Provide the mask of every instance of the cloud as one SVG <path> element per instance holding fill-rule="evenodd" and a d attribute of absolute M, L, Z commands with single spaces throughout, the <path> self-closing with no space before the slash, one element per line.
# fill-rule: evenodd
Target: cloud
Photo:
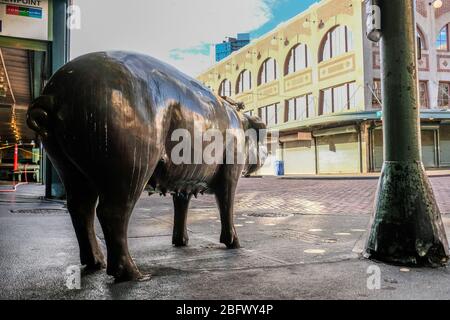
<path fill-rule="evenodd" d="M 148 54 L 174 65 L 190 75 L 195 76 L 210 66 L 212 62 L 208 52 L 211 44 L 220 42 L 227 36 L 233 36 L 237 33 L 246 32 L 257 29 L 271 19 L 271 8 L 274 4 L 274 0 L 131 0 L 124 2 L 113 2 L 106 0 L 75 0 L 75 4 L 81 7 L 81 29 L 72 31 L 72 47 L 71 56 L 75 57 L 88 52 L 104 50 L 130 50 Z"/>

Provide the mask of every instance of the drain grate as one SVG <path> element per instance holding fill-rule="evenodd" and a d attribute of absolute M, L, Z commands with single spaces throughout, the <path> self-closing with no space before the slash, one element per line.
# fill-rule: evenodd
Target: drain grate
<path fill-rule="evenodd" d="M 11 213 L 25 215 L 61 215 L 68 214 L 68 212 L 66 209 L 54 208 L 55 209 L 47 208 L 34 208 L 30 209 L 23 209 L 11 210 Z"/>
<path fill-rule="evenodd" d="M 293 214 L 291 213 L 270 212 L 248 212 L 250 213 L 245 213 L 244 216 L 259 218 L 284 218 L 293 216 Z"/>

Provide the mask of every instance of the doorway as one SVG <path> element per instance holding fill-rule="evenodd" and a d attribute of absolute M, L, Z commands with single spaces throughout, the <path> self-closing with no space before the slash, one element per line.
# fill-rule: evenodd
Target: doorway
<path fill-rule="evenodd" d="M 36 133 L 29 129 L 26 123 L 26 116 L 29 105 L 33 99 L 39 96 L 49 75 L 48 57 L 47 51 L 26 49 L 0 46 L 0 178 L 1 184 L 10 184 L 10 182 L 42 182 L 42 151 L 36 138 Z"/>

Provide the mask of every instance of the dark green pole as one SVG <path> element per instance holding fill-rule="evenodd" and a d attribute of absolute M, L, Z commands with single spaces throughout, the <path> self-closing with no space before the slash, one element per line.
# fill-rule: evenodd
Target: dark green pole
<path fill-rule="evenodd" d="M 447 239 L 439 210 L 429 181 L 422 164 L 420 134 L 420 114 L 418 98 L 418 75 L 416 41 L 415 0 L 380 0 L 379 4 L 381 11 L 381 49 L 383 112 L 384 152 L 385 159 L 376 197 L 375 210 L 371 223 L 370 232 L 366 247 L 366 257 L 389 263 L 417 266 L 440 266 L 447 263 L 449 256 Z"/>
<path fill-rule="evenodd" d="M 70 3 L 70 0 L 52 0 L 53 10 L 53 39 L 51 45 L 51 65 L 52 73 L 56 72 L 61 67 L 68 61 L 69 55 L 69 32 L 67 26 L 67 8 Z M 65 189 L 55 169 L 51 163 L 50 159 L 46 155 L 45 159 L 46 163 L 45 169 L 46 198 L 61 199 L 65 197 Z"/>

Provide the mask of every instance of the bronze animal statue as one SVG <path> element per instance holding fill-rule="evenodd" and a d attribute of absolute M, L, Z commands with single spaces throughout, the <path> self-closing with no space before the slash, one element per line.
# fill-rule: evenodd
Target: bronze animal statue
<path fill-rule="evenodd" d="M 142 277 L 128 250 L 127 233 L 129 219 L 136 202 L 147 185 L 156 190 L 173 195 L 174 213 L 173 245 L 184 246 L 188 243 L 186 219 L 190 198 L 200 192 L 210 192 L 215 195 L 219 209 L 222 225 L 220 239 L 228 248 L 239 248 L 239 243 L 233 220 L 233 205 L 237 183 L 242 173 L 248 174 L 254 172 L 262 166 L 263 160 L 258 157 L 258 162 L 251 164 L 173 164 L 170 151 L 174 144 L 170 137 L 175 130 L 182 128 L 192 133 L 195 126 L 218 130 L 223 134 L 229 129 L 264 129 L 265 125 L 257 118 L 241 114 L 230 102 L 217 96 L 200 83 L 158 60 L 144 55 L 120 51 L 92 53 L 82 56 L 68 63 L 55 73 L 46 85 L 42 95 L 33 102 L 28 111 L 28 124 L 40 137 L 51 161 L 58 173 L 65 187 L 67 195 L 67 204 L 79 244 L 81 264 L 91 269 L 101 269 L 105 267 L 105 261 L 95 233 L 94 220 L 96 212 L 103 231 L 107 249 L 107 274 L 115 277 L 116 281 L 136 280 Z M 233 152 L 257 153 L 258 145 L 246 143 L 243 150 Z"/>

